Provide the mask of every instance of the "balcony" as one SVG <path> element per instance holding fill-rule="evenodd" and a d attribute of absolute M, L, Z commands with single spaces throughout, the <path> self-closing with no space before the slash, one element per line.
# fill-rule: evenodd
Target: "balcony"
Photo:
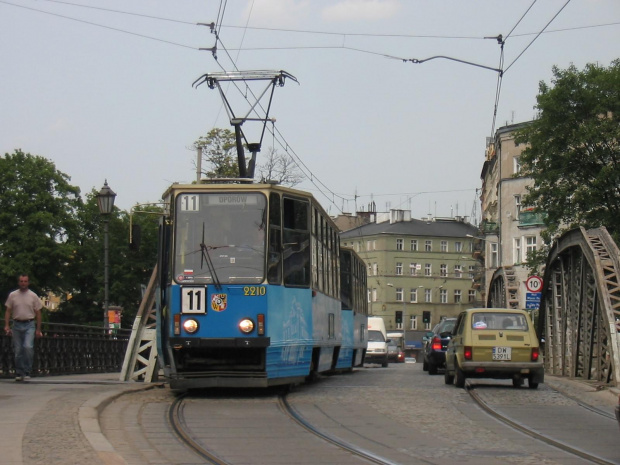
<path fill-rule="evenodd" d="M 497 234 L 498 230 L 498 225 L 496 222 L 482 221 L 480 225 L 480 229 L 483 235 L 486 234 Z"/>
<path fill-rule="evenodd" d="M 545 214 L 537 212 L 531 211 L 521 211 L 519 214 L 519 227 L 536 226 L 540 226 L 544 225 Z"/>

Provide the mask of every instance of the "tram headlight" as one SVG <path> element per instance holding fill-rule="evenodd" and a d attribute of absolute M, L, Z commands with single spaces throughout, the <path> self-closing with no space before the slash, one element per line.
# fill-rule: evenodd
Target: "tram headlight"
<path fill-rule="evenodd" d="M 248 334 L 252 332 L 254 328 L 254 323 L 251 319 L 247 318 L 242 319 L 239 324 L 239 328 L 244 334 Z"/>
<path fill-rule="evenodd" d="M 197 321 L 193 319 L 188 319 L 183 322 L 183 327 L 186 332 L 191 334 L 195 333 L 198 329 L 199 325 Z"/>

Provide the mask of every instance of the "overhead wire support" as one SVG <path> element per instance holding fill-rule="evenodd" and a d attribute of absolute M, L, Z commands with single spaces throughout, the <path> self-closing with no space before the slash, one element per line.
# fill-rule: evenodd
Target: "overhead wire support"
<path fill-rule="evenodd" d="M 216 40 L 214 46 L 209 48 L 199 48 L 199 51 L 210 51 L 212 54 L 213 58 L 217 61 L 217 43 L 218 39 L 217 32 L 215 29 L 215 24 L 216 23 L 212 22 L 210 23 L 197 23 L 198 26 L 207 26 L 211 29 L 210 30 L 211 33 L 216 35 Z"/>
<path fill-rule="evenodd" d="M 495 68 L 463 60 L 451 57 L 445 56 L 434 56 L 429 58 L 421 59 L 412 58 L 410 59 L 402 59 L 403 62 L 410 62 L 415 64 L 419 64 L 435 59 L 445 59 L 449 60 L 482 68 L 494 71 L 501 75 L 503 72 L 501 69 Z"/>

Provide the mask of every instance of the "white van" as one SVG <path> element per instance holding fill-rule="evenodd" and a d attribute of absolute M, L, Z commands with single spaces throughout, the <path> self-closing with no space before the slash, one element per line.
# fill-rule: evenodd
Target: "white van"
<path fill-rule="evenodd" d="M 368 317 L 368 341 L 365 359 L 365 363 L 379 363 L 384 367 L 388 367 L 388 341 L 384 321 L 381 317 Z"/>

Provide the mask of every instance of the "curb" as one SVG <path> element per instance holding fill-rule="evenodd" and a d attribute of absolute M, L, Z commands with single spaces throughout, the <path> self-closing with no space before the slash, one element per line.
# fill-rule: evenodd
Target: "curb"
<path fill-rule="evenodd" d="M 150 383 L 145 385 L 134 387 L 136 384 L 126 385 L 131 387 L 120 388 L 112 392 L 107 392 L 93 397 L 80 406 L 78 413 L 78 421 L 80 429 L 103 463 L 105 465 L 127 465 L 126 461 L 114 448 L 102 432 L 99 421 L 99 416 L 104 409 L 111 403 L 127 393 L 151 389 L 162 386 L 162 383 Z"/>

